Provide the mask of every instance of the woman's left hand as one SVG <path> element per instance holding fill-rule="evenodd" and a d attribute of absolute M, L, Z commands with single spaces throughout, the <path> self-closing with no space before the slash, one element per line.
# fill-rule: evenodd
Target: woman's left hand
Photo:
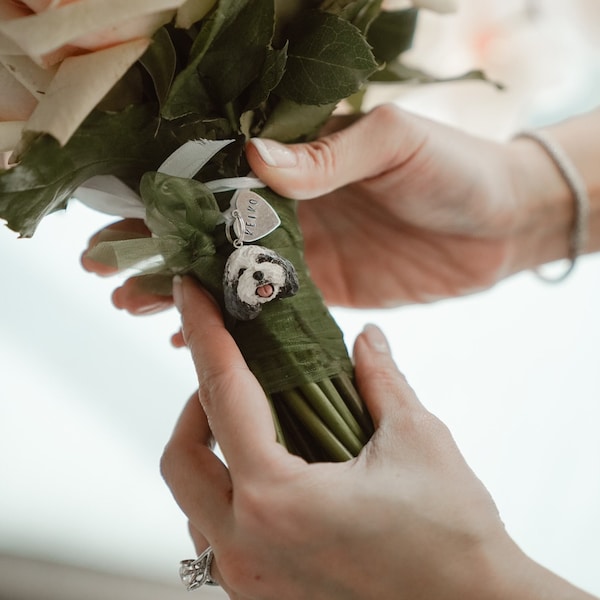
<path fill-rule="evenodd" d="M 195 364 L 200 385 L 199 398 L 194 396 L 187 405 L 161 460 L 164 477 L 188 519 L 198 554 L 210 544 L 214 551 L 212 575 L 234 599 L 278 599 L 453 598 L 481 600 L 490 573 L 522 557 L 507 535 L 490 495 L 465 463 L 446 427 L 423 407 L 392 361 L 386 340 L 378 329 L 371 327 L 358 337 L 355 347 L 357 383 L 375 423 L 376 433 L 357 458 L 345 463 L 308 464 L 277 443 L 269 404 L 260 386 L 247 367 L 235 343 L 223 325 L 218 307 L 190 278 L 174 287 L 176 301 L 182 312 L 184 334 Z M 213 434 L 227 462 L 226 467 L 212 451 Z"/>

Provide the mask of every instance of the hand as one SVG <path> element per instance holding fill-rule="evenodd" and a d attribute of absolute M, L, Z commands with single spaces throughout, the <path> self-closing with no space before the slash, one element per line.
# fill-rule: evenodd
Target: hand
<path fill-rule="evenodd" d="M 490 286 L 514 270 L 511 261 L 515 236 L 520 226 L 508 151 L 504 145 L 478 139 L 456 130 L 413 116 L 387 104 L 355 121 L 348 127 L 325 136 L 312 143 L 286 146 L 267 140 L 250 141 L 247 151 L 249 162 L 255 174 L 283 196 L 305 199 L 299 206 L 299 216 L 306 243 L 306 257 L 313 278 L 330 304 L 360 307 L 383 307 L 408 302 L 422 302 L 469 293 Z M 144 292 L 136 278 L 126 283 L 113 297 L 115 304 L 137 314 L 165 308 L 165 298 L 157 298 Z M 141 231 L 144 226 L 129 220 L 115 226 Z M 100 273 L 101 267 L 84 258 L 84 267 Z"/>
<path fill-rule="evenodd" d="M 571 192 L 545 151 L 529 139 L 502 144 L 484 140 L 384 104 L 346 127 L 307 144 L 285 146 L 269 140 L 252 140 L 248 145 L 247 156 L 254 173 L 280 194 L 299 199 L 299 216 L 306 243 L 306 257 L 312 276 L 329 304 L 359 307 L 387 307 L 409 302 L 425 302 L 469 293 L 489 287 L 510 274 L 567 256 L 572 214 Z M 597 152 L 588 133 L 596 126 L 600 111 L 586 117 L 554 127 L 551 131 L 574 158 L 591 189 L 592 213 L 589 252 L 600 248 L 597 172 L 591 159 Z M 165 298 L 150 297 L 135 278 L 115 292 L 115 305 L 137 313 L 159 310 L 165 306 Z M 102 267 L 83 258 L 87 269 L 100 272 Z M 115 227 L 144 227 L 127 220 Z"/>
<path fill-rule="evenodd" d="M 491 497 L 463 460 L 446 426 L 424 409 L 393 362 L 384 336 L 372 326 L 356 339 L 355 354 L 357 382 L 376 425 L 376 433 L 357 459 L 344 463 L 307 464 L 277 444 L 268 401 L 223 325 L 217 306 L 188 278 L 175 286 L 175 298 L 182 312 L 184 333 L 198 372 L 200 394 L 189 401 L 162 459 L 163 475 L 188 519 L 198 554 L 211 544 L 215 558 L 212 575 L 234 599 L 405 599 L 540 598 L 522 593 L 534 589 L 529 579 L 534 572 L 538 587 L 539 571 L 509 540 Z M 227 467 L 211 452 L 213 433 L 226 459 Z M 559 598 L 566 590 L 551 579 L 558 593 L 547 598 Z"/>
<path fill-rule="evenodd" d="M 285 196 L 305 200 L 299 204 L 299 216 L 306 243 L 306 256 L 312 276 L 330 304 L 364 307 L 384 307 L 405 302 L 422 302 L 469 293 L 490 286 L 513 271 L 512 256 L 522 217 L 512 177 L 512 156 L 506 145 L 486 141 L 407 113 L 391 105 L 383 105 L 348 127 L 311 143 L 285 146 L 269 140 L 253 140 L 248 146 L 247 155 L 253 172 L 272 188 Z"/>

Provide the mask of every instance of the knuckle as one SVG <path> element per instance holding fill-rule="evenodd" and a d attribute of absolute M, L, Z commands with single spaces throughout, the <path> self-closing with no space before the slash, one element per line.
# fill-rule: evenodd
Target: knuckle
<path fill-rule="evenodd" d="M 408 384 L 404 378 L 394 365 L 378 363 L 373 365 L 372 365 L 369 371 L 369 377 L 378 383 L 378 387 L 385 393 L 389 393 L 395 397 L 400 397 L 404 395 L 404 391 Z"/>
<path fill-rule="evenodd" d="M 170 441 L 165 447 L 162 454 L 160 458 L 159 464 L 160 474 L 167 484 L 172 480 L 173 467 L 176 463 L 176 459 L 174 457 L 175 453 L 174 450 L 173 445 Z"/>
<path fill-rule="evenodd" d="M 229 397 L 236 393 L 239 388 L 238 383 L 238 374 L 245 375 L 241 370 L 233 366 L 227 368 L 209 367 L 205 366 L 199 378 L 199 388 L 198 392 L 201 403 L 206 410 L 210 410 L 213 405 L 218 402 L 220 398 Z"/>
<path fill-rule="evenodd" d="M 369 113 L 368 117 L 378 124 L 381 128 L 388 132 L 390 128 L 394 128 L 403 123 L 405 113 L 396 105 L 392 103 L 385 103 L 376 107 Z"/>
<path fill-rule="evenodd" d="M 446 424 L 444 423 L 437 417 L 429 411 L 424 411 L 420 418 L 420 426 L 423 432 L 432 439 L 443 440 L 447 440 L 452 439 L 452 435 Z"/>
<path fill-rule="evenodd" d="M 237 506 L 239 518 L 246 530 L 258 533 L 262 531 L 267 527 L 274 523 L 273 514 L 276 509 L 276 504 L 272 494 L 269 499 L 265 499 L 264 490 L 260 489 L 258 485 L 246 484 L 239 493 Z"/>
<path fill-rule="evenodd" d="M 337 162 L 337 145 L 335 141 L 338 137 L 335 133 L 329 136 L 315 141 L 307 147 L 307 151 L 313 165 L 326 174 L 330 174 L 335 170 L 335 166 Z"/>
<path fill-rule="evenodd" d="M 232 544 L 221 552 L 216 559 L 219 572 L 227 587 L 228 593 L 233 594 L 233 598 L 240 597 L 256 597 L 255 593 L 260 587 L 261 582 L 266 574 L 264 571 L 265 566 L 255 554 L 248 551 L 247 547 L 240 544 Z M 260 597 L 264 597 L 261 593 Z"/>
<path fill-rule="evenodd" d="M 311 177 L 306 179 L 304 183 L 305 187 L 308 186 L 307 192 L 312 195 L 325 193 L 336 187 L 338 172 L 343 161 L 344 144 L 340 142 L 340 133 L 334 133 L 326 137 L 317 140 L 307 145 L 304 160 L 303 170 L 311 173 Z"/>
<path fill-rule="evenodd" d="M 264 537 L 265 531 L 269 531 L 270 536 L 282 537 L 292 540 L 295 536 L 294 530 L 303 507 L 297 505 L 296 495 L 290 494 L 290 484 L 285 482 L 285 477 L 280 477 L 270 469 L 269 474 L 270 483 L 259 481 L 248 481 L 236 490 L 235 508 L 239 522 L 242 528 L 256 538 Z M 303 488 L 303 494 L 308 493 Z M 264 493 L 267 488 L 269 493 Z"/>

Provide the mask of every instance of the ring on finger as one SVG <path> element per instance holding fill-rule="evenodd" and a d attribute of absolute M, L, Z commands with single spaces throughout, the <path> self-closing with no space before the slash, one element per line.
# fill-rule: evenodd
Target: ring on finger
<path fill-rule="evenodd" d="M 189 591 L 197 589 L 206 584 L 214 586 L 219 585 L 217 581 L 213 579 L 210 572 L 214 556 L 215 555 L 210 545 L 195 559 L 189 559 L 181 561 L 179 571 L 180 577 L 186 588 Z"/>

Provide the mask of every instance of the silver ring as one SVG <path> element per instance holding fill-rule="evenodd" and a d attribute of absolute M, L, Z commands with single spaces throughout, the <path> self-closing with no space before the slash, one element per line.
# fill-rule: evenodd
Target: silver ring
<path fill-rule="evenodd" d="M 215 586 L 219 585 L 212 577 L 210 572 L 214 555 L 212 548 L 209 545 L 206 550 L 199 555 L 197 559 L 189 559 L 181 561 L 180 566 L 179 575 L 188 592 L 200 588 L 203 584 Z"/>

